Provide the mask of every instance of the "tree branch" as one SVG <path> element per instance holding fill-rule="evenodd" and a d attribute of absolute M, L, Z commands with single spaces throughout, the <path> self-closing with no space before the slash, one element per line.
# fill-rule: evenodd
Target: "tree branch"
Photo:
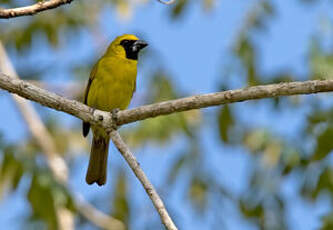
<path fill-rule="evenodd" d="M 77 208 L 81 215 L 98 227 L 105 230 L 123 230 L 128 229 L 124 226 L 126 225 L 121 221 L 113 217 L 109 216 L 101 211 L 97 209 L 84 199 L 81 194 L 75 194 L 73 195 Z"/>
<path fill-rule="evenodd" d="M 159 0 L 157 1 L 163 4 L 170 5 L 174 3 L 175 1 L 176 0 L 171 0 L 167 1 L 163 0 Z"/>
<path fill-rule="evenodd" d="M 7 9 L 0 8 L 0 18 L 11 18 L 23 16 L 32 15 L 39 13 L 39 12 L 51 9 L 56 8 L 64 4 L 68 4 L 72 2 L 74 0 L 50 0 L 46 1 L 42 1 L 35 4 L 29 6 Z"/>
<path fill-rule="evenodd" d="M 117 125 L 121 125 L 149 118 L 190 110 L 244 101 L 282 96 L 287 96 L 305 94 L 311 94 L 323 92 L 333 92 L 333 80 L 313 80 L 315 81 L 293 82 L 283 83 L 249 87 L 246 88 L 192 96 L 138 107 L 133 109 L 119 111 L 117 115 Z M 48 91 L 35 86 L 30 83 L 18 79 L 14 79 L 0 72 L 0 88 L 19 95 L 23 97 L 39 103 L 50 108 L 70 114 L 94 125 L 98 125 L 102 126 L 106 129 L 112 129 L 112 122 L 111 113 L 93 109 L 75 100 L 70 100 Z"/>
<path fill-rule="evenodd" d="M 177 230 L 177 228 L 174 224 L 167 211 L 161 199 L 153 186 L 148 179 L 144 172 L 140 167 L 140 165 L 133 154 L 124 142 L 117 131 L 113 130 L 110 134 L 111 139 L 130 167 L 143 186 L 146 192 L 152 201 L 156 209 L 159 214 L 162 221 L 167 230 Z"/>

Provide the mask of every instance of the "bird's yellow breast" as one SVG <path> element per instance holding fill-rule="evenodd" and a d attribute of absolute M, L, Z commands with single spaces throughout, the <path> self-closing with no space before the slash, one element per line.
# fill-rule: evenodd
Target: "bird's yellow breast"
<path fill-rule="evenodd" d="M 137 70 L 137 61 L 123 58 L 115 57 L 104 57 L 97 63 L 95 76 L 94 76 L 88 93 L 87 102 L 88 105 L 94 108 L 106 111 L 110 111 L 113 109 L 118 108 L 122 110 L 127 108 L 129 104 L 135 89 Z"/>

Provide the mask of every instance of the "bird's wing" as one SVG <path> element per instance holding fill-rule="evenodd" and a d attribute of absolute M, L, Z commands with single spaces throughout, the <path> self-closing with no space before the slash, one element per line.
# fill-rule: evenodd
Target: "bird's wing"
<path fill-rule="evenodd" d="M 88 95 L 89 93 L 90 87 L 97 71 L 97 65 L 96 63 L 92 70 L 90 74 L 90 75 L 87 86 L 86 87 L 84 97 L 84 104 L 87 104 Z"/>
<path fill-rule="evenodd" d="M 97 71 L 97 65 L 96 63 L 92 70 L 90 74 L 89 81 L 88 79 L 88 84 L 87 84 L 84 96 L 84 104 L 87 104 L 88 96 L 91 84 L 95 77 L 95 75 Z M 88 134 L 90 129 L 90 123 L 87 122 L 83 122 L 83 126 L 82 127 L 83 135 L 85 138 Z"/>

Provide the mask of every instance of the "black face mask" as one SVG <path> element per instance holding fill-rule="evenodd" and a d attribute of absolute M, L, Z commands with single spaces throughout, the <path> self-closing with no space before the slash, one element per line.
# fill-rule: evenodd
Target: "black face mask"
<path fill-rule="evenodd" d="M 137 60 L 138 58 L 138 54 L 141 49 L 145 48 L 148 44 L 145 42 L 141 40 L 129 40 L 125 39 L 120 42 L 120 45 L 124 47 L 126 54 L 126 58 L 134 60 Z"/>

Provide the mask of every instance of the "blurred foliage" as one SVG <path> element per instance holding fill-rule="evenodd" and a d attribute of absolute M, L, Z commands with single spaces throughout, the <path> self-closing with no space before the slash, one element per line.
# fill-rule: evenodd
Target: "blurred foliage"
<path fill-rule="evenodd" d="M 112 214 L 112 216 L 122 221 L 127 225 L 129 224 L 129 205 L 127 197 L 128 187 L 126 178 L 123 172 L 119 172 L 119 173 L 116 184 L 115 189 L 113 201 L 113 206 L 112 204 L 114 211 L 110 214 Z"/>
<path fill-rule="evenodd" d="M 82 26 L 88 23 L 88 22 L 92 23 L 93 16 L 91 19 L 84 16 L 80 11 L 85 10 L 81 5 L 75 4 L 74 9 L 69 10 L 65 8 L 60 8 L 56 11 L 51 11 L 44 13 L 37 17 L 31 17 L 21 23 L 14 24 L 10 27 L 1 27 L 1 37 L 4 43 L 8 46 L 13 46 L 19 51 L 25 50 L 31 48 L 32 42 L 39 36 L 45 37 L 50 45 L 55 48 L 59 45 L 59 37 L 65 34 L 74 33 Z M 11 38 L 15 37 L 15 39 Z"/>
<path fill-rule="evenodd" d="M 197 207 L 200 210 L 205 210 L 207 203 L 207 189 L 209 185 L 203 180 L 200 179 L 196 177 L 193 177 L 191 183 L 190 182 L 189 193 L 189 197 Z"/>
<path fill-rule="evenodd" d="M 24 171 L 24 169 L 23 162 L 15 158 L 14 153 L 15 148 L 11 146 L 7 146 L 9 147 L 4 148 L 1 169 L 0 179 L 1 187 L 1 191 L 2 193 L 7 192 L 9 192 L 16 189 L 23 175 Z M 5 190 L 7 191 L 2 191 Z"/>
<path fill-rule="evenodd" d="M 27 193 L 27 200 L 29 201 L 31 208 L 31 212 L 29 220 L 31 223 L 42 221 L 45 223 L 47 229 L 58 229 L 57 209 L 62 207 L 71 210 L 73 213 L 75 210 L 75 206 L 70 193 L 66 188 L 56 182 L 51 173 L 40 161 L 40 155 L 34 158 L 35 153 L 41 150 L 34 144 L 32 139 L 28 139 L 26 142 L 15 145 L 7 145 L 3 144 L 0 149 L 2 157 L 0 168 L 0 182 L 2 194 L 5 195 L 16 190 L 20 186 L 23 176 L 31 181 Z"/>
<path fill-rule="evenodd" d="M 228 105 L 224 105 L 226 106 L 221 107 L 218 117 L 219 131 L 221 139 L 225 142 L 228 142 L 229 138 L 228 132 L 229 128 L 233 126 L 234 124 L 233 116 L 229 106 Z"/>
<path fill-rule="evenodd" d="M 299 97 L 265 100 L 261 103 L 274 106 L 272 113 L 278 114 L 287 111 L 311 106 L 297 138 L 291 139 L 276 132 L 274 126 L 257 126 L 241 119 L 248 111 L 235 105 L 226 105 L 213 110 L 213 119 L 205 119 L 201 112 L 196 110 L 159 117 L 139 122 L 123 129 L 122 133 L 131 147 L 135 149 L 143 148 L 147 144 L 153 144 L 158 150 L 181 141 L 183 144 L 166 170 L 165 180 L 158 181 L 162 192 L 180 191 L 178 181 L 182 178 L 188 183 L 181 188 L 185 200 L 179 206 L 189 203 L 196 211 L 197 217 L 205 221 L 205 216 L 214 216 L 224 211 L 223 200 L 229 200 L 244 218 L 259 229 L 291 229 L 288 222 L 288 201 L 281 191 L 285 182 L 295 177 L 300 178 L 295 193 L 301 199 L 315 203 L 324 193 L 331 197 L 333 192 L 333 169 L 331 163 L 333 128 L 333 112 L 331 103 L 322 103 L 317 97 L 302 101 Z M 300 76 L 291 71 L 285 69 L 263 74 L 261 68 L 260 44 L 256 38 L 267 35 L 273 20 L 278 20 L 280 15 L 274 1 L 255 0 L 252 8 L 248 11 L 230 49 L 229 60 L 220 79 L 224 89 L 233 88 L 232 78 L 237 75 L 245 86 L 301 79 L 316 79 L 331 78 L 333 74 L 333 26 L 329 17 L 321 22 L 319 31 L 315 31 L 309 44 L 307 56 L 306 76 Z M 68 39 L 79 36 L 81 32 L 89 34 L 93 42 L 100 43 L 104 38 L 100 24 L 101 16 L 112 9 L 120 20 L 129 20 L 138 6 L 152 1 L 132 1 L 110 0 L 91 3 L 90 1 L 75 1 L 71 4 L 30 17 L 5 21 L 0 21 L 1 40 L 16 58 L 24 60 L 31 55 L 39 44 L 47 46 L 51 56 L 64 50 Z M 57 211 L 60 207 L 68 209 L 77 214 L 70 191 L 57 183 L 48 169 L 42 152 L 37 143 L 28 134 L 22 142 L 13 144 L 0 135 L 0 191 L 3 198 L 22 187 L 26 187 L 26 198 L 30 206 L 28 222 L 35 229 L 58 229 Z M 221 151 L 217 151 L 216 155 L 225 154 L 225 149 L 241 149 L 249 159 L 247 169 L 247 182 L 241 192 L 235 192 L 222 182 L 211 161 L 216 163 L 205 140 L 207 127 L 213 127 L 217 133 L 215 141 L 221 145 Z M 123 167 L 116 170 L 112 195 L 104 196 L 96 195 L 113 216 L 123 221 L 129 229 L 139 229 L 132 223 L 137 223 L 138 215 L 135 205 L 136 199 L 131 190 L 133 185 L 127 176 L 127 172 Z M 41 111 L 45 123 L 53 138 L 59 153 L 68 160 L 70 167 L 78 155 L 88 152 L 89 145 L 81 136 L 81 129 L 66 125 L 51 113 Z M 181 97 L 185 94 L 172 79 L 165 63 L 157 68 L 151 68 L 146 94 L 140 103 L 153 103 Z M 26 62 L 23 69 L 17 69 L 23 78 L 46 80 L 45 71 L 55 63 L 47 65 Z M 181 21 L 196 1 L 179 0 L 166 9 L 170 20 Z M 78 81 L 85 79 L 96 57 L 92 53 L 93 58 L 82 63 L 75 63 L 68 68 L 69 76 Z M 204 12 L 208 13 L 213 11 L 219 2 L 215 0 L 200 0 L 200 4 Z M 333 214 L 330 212 L 323 215 L 321 229 L 333 229 Z M 161 229 L 157 214 L 153 219 L 149 213 L 147 224 L 140 229 Z M 22 6 L 23 2 L 10 0 L 0 0 L 1 7 L 13 7 Z M 299 6 L 320 3 L 315 0 L 298 0 Z M 209 222 L 205 225 L 207 229 L 217 229 L 218 224 Z M 78 228 L 84 228 L 87 220 L 79 218 Z M 259 103 L 251 102 L 248 107 L 255 107 Z M 228 215 L 224 214 L 220 219 L 229 219 Z M 179 208 L 170 206 L 171 210 Z M 208 161 L 209 156 L 214 160 Z"/>
<path fill-rule="evenodd" d="M 155 142 L 161 144 L 168 142 L 174 135 L 182 133 L 190 137 L 193 135 L 192 133 L 194 129 L 200 125 L 201 116 L 199 110 L 194 110 L 182 113 L 178 113 L 167 116 L 163 116 L 151 119 L 148 119 L 139 123 L 134 129 L 130 129 L 129 131 L 125 133 L 127 143 L 128 143 L 132 146 L 139 147 L 140 145 L 144 145 L 146 141 Z M 174 99 L 181 96 L 174 91 L 175 87 L 168 77 L 162 74 L 160 70 L 155 74 L 153 76 L 150 85 L 148 85 L 149 91 L 146 97 L 150 99 L 146 103 L 153 103 L 168 100 Z"/>
<path fill-rule="evenodd" d="M 176 1 L 171 11 L 171 14 L 172 18 L 176 19 L 177 18 L 183 14 L 185 10 L 188 5 L 188 0 L 178 0 L 180 1 Z"/>
<path fill-rule="evenodd" d="M 321 228 L 319 229 L 324 230 L 329 230 L 333 228 L 333 213 L 330 213 L 330 214 L 326 216 L 323 218 L 322 219 L 323 224 Z"/>
<path fill-rule="evenodd" d="M 57 216 L 57 212 L 60 207 L 66 208 L 74 212 L 74 205 L 73 201 L 68 192 L 64 187 L 55 182 L 51 175 L 48 172 L 44 173 L 41 171 L 37 171 L 33 173 L 30 188 L 27 195 L 27 198 L 31 205 L 33 212 L 31 218 L 45 221 L 48 227 L 47 229 L 59 229 Z"/>

